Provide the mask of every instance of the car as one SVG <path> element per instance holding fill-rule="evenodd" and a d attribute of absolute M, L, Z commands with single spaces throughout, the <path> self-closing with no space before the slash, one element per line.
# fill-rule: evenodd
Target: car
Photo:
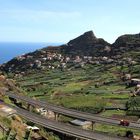
<path fill-rule="evenodd" d="M 129 126 L 130 122 L 129 124 L 129 121 L 125 120 L 120 120 L 120 125 L 125 126 Z"/>

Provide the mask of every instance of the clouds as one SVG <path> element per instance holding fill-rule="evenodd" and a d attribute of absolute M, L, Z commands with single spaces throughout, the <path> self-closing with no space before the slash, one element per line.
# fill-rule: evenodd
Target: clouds
<path fill-rule="evenodd" d="M 62 42 L 66 42 L 75 37 L 89 30 L 93 30 L 97 37 L 104 37 L 107 41 L 114 42 L 116 37 L 124 33 L 132 33 L 139 32 L 139 28 L 140 20 L 138 17 L 140 16 L 139 8 L 140 2 L 139 0 L 116 0 L 118 1 L 112 0 L 105 1 L 101 0 L 68 0 L 25 0 L 0 0 L 1 4 L 0 5 L 0 41 L 4 40 L 25 41 L 40 41 L 57 42 L 61 41 Z"/>
<path fill-rule="evenodd" d="M 14 10 L 10 9 L 8 10 L 0 10 L 0 20 L 1 18 L 0 27 L 0 41 L 7 41 L 5 40 L 12 41 L 12 40 L 15 41 L 39 42 L 64 42 L 67 40 L 68 42 L 68 33 L 67 33 L 69 29 L 68 26 L 70 24 L 74 21 L 79 19 L 82 16 L 81 13 L 80 13 L 76 11 L 68 11 L 70 12 L 64 11 L 57 11 L 37 10 L 32 10 L 18 9 Z M 64 33 L 63 29 L 67 29 L 68 30 Z"/>
<path fill-rule="evenodd" d="M 64 12 L 58 11 L 60 12 L 51 11 L 31 10 L 1 10 L 0 13 L 0 18 L 2 19 L 9 20 L 22 21 L 26 22 L 24 21 L 32 21 L 32 22 L 34 21 L 39 22 L 49 20 L 54 20 L 58 19 L 62 20 L 78 18 L 82 15 L 80 13 L 75 11 L 69 12 Z"/>

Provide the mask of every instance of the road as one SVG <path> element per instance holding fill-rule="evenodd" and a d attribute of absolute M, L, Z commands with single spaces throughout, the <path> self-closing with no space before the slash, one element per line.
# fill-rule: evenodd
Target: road
<path fill-rule="evenodd" d="M 71 109 L 70 109 L 63 107 L 51 104 L 50 103 L 37 100 L 32 99 L 26 96 L 17 95 L 12 93 L 8 93 L 10 92 L 6 93 L 6 95 L 12 98 L 16 99 L 21 100 L 28 103 L 29 104 L 36 106 L 42 107 L 55 112 L 56 113 L 62 114 L 68 116 L 80 119 L 82 119 L 94 122 L 106 124 L 119 126 L 120 120 L 116 119 L 115 119 L 104 117 L 99 116 L 99 115 L 88 113 L 83 112 Z M 137 129 L 139 130 L 140 128 L 140 123 L 132 122 L 130 122 L 130 125 L 126 127 L 128 128 Z"/>
<path fill-rule="evenodd" d="M 24 118 L 33 122 L 39 125 L 55 131 L 72 136 L 83 139 L 88 140 L 130 140 L 130 139 L 122 137 L 113 136 L 97 132 L 89 131 L 91 130 L 86 130 L 79 128 L 66 124 L 54 121 L 44 118 L 41 116 L 36 114 L 20 108 L 11 106 L 12 105 L 7 105 L 10 107 L 14 109 L 15 111 L 16 109 L 16 113 Z"/>

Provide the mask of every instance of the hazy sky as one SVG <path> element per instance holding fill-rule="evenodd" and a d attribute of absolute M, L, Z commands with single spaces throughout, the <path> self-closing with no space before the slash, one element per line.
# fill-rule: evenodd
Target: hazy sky
<path fill-rule="evenodd" d="M 131 33 L 131 34 L 140 32 L 140 0 L 0 0 L 0 41 L 37 42 L 63 42 L 65 43 L 72 39 L 89 30 L 93 30 L 93 31 L 97 37 L 102 37 L 109 42 L 114 42 L 115 39 L 122 34 Z"/>

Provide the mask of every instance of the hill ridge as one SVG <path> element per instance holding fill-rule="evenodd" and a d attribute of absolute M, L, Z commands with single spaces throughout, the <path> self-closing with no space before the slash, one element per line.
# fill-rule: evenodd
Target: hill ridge
<path fill-rule="evenodd" d="M 121 57 L 126 57 L 123 55 L 129 53 L 133 50 L 134 51 L 139 51 L 140 49 L 140 34 L 135 34 L 133 35 L 129 34 L 120 36 L 113 44 L 109 44 L 108 42 L 101 38 L 97 38 L 94 34 L 93 31 L 88 31 L 76 38 L 72 40 L 71 40 L 66 44 L 65 44 L 58 46 L 49 46 L 42 49 L 37 50 L 34 52 L 19 56 L 14 58 L 5 64 L 3 64 L 0 68 L 2 71 L 18 73 L 20 72 L 24 72 L 29 70 L 40 69 L 46 69 L 62 68 L 67 67 L 67 64 L 70 65 L 70 63 L 74 65 L 78 65 L 83 66 L 86 62 L 95 64 L 100 63 L 115 63 L 117 58 L 118 60 L 123 58 Z M 131 58 L 131 60 L 133 60 L 137 61 L 137 57 L 136 59 Z M 122 61 L 120 60 L 119 64 Z"/>

